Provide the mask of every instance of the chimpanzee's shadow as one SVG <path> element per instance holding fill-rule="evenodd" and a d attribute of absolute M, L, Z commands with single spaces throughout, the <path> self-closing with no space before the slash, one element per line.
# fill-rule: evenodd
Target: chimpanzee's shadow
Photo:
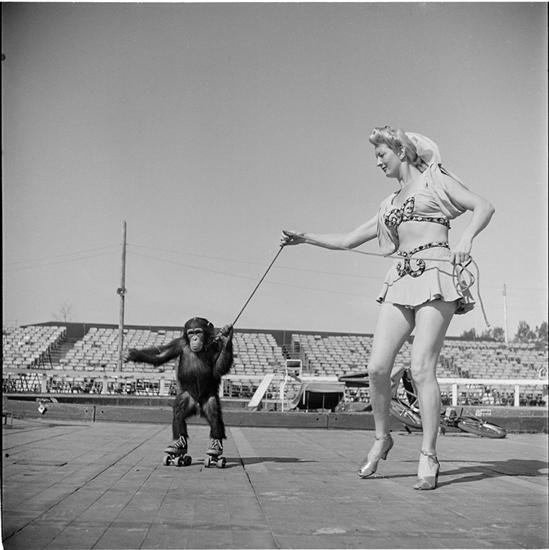
<path fill-rule="evenodd" d="M 306 463 L 317 462 L 294 457 L 275 457 L 263 456 L 261 457 L 227 457 L 227 463 L 225 467 L 226 469 L 241 466 L 247 466 L 256 464 L 269 463 Z"/>
<path fill-rule="evenodd" d="M 315 461 L 305 460 L 300 458 L 292 457 L 264 457 L 241 457 L 240 461 L 241 460 L 245 466 L 246 465 L 261 463 L 265 462 L 286 463 L 300 463 L 317 462 Z"/>

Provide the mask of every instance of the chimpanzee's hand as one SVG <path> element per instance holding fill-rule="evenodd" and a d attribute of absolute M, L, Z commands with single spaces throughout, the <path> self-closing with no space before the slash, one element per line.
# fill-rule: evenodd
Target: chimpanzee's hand
<path fill-rule="evenodd" d="M 134 361 L 137 353 L 137 349 L 131 348 L 125 351 L 123 359 L 124 363 L 126 363 L 130 361 Z"/>
<path fill-rule="evenodd" d="M 220 331 L 218 337 L 222 340 L 224 345 L 229 341 L 232 340 L 233 334 L 233 325 L 228 324 L 223 327 Z"/>

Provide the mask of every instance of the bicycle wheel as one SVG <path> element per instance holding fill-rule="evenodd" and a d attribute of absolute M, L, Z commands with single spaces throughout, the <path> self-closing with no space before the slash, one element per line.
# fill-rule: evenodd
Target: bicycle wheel
<path fill-rule="evenodd" d="M 422 429 L 422 424 L 420 415 L 403 403 L 396 399 L 392 399 L 390 405 L 390 413 L 395 417 L 406 425 L 413 428 L 418 429 Z"/>
<path fill-rule="evenodd" d="M 462 417 L 457 420 L 457 427 L 463 431 L 483 437 L 498 439 L 506 437 L 506 430 L 499 426 L 474 417 Z"/>

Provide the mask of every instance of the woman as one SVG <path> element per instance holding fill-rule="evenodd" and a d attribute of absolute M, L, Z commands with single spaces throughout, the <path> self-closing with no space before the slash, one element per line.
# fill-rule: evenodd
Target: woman
<path fill-rule="evenodd" d="M 437 145 L 421 134 L 408 133 L 385 126 L 373 130 L 368 140 L 373 144 L 377 165 L 388 177 L 398 180 L 400 188 L 382 202 L 378 214 L 349 233 L 335 234 L 300 233 L 283 230 L 282 245 L 311 244 L 330 249 L 354 248 L 377 237 L 383 254 L 389 255 L 396 252 L 399 257 L 389 270 L 377 301 L 381 303 L 368 368 L 376 436 L 372 447 L 359 470 L 359 477 L 366 478 L 375 473 L 380 459 L 385 459 L 393 444 L 389 429 L 389 407 L 391 396 L 390 373 L 398 351 L 415 328 L 415 335 L 411 355 L 411 371 L 417 389 L 423 425 L 423 436 L 418 468 L 418 480 L 414 488 L 420 490 L 436 489 L 440 466 L 435 453 L 440 411 L 440 392 L 436 376 L 436 365 L 446 332 L 453 315 L 469 312 L 474 305 L 470 292 L 460 284 L 453 269 L 469 261 L 474 237 L 487 226 L 495 210 L 489 202 L 468 190 L 456 177 L 443 167 Z M 469 210 L 472 216 L 457 245 L 450 250 L 448 242 L 449 221 Z"/>

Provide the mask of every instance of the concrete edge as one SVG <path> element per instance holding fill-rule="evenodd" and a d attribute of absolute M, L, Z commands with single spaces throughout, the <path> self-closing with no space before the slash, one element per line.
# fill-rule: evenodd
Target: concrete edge
<path fill-rule="evenodd" d="M 106 405 L 55 403 L 44 403 L 46 411 L 40 412 L 38 402 L 9 399 L 7 403 L 7 410 L 13 413 L 15 418 L 35 418 L 44 417 L 59 420 L 74 420 L 92 422 L 119 422 L 172 424 L 172 407 Z M 237 410 L 233 409 L 225 409 L 223 413 L 226 425 L 236 427 L 305 428 L 374 430 L 373 416 L 370 412 L 347 413 L 286 412 Z M 478 408 L 464 407 L 463 414 L 482 418 L 504 428 L 509 432 L 536 433 L 549 433 L 548 409 L 515 411 L 491 409 L 489 415 L 486 408 Z M 393 430 L 403 429 L 403 425 L 391 416 L 391 426 Z M 189 423 L 205 423 L 205 419 L 198 417 L 190 417 Z"/>

